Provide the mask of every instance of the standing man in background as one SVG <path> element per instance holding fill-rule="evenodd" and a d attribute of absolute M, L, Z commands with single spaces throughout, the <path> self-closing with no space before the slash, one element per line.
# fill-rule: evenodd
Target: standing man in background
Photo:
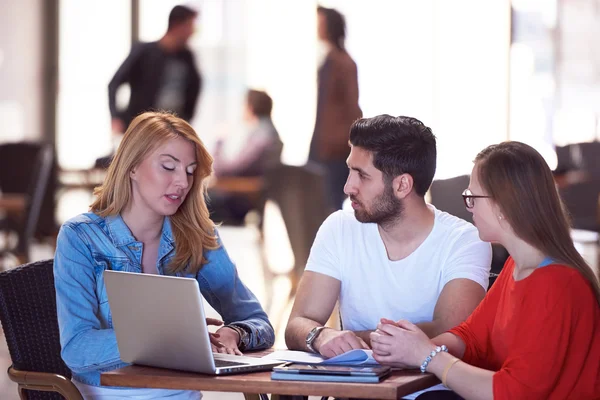
<path fill-rule="evenodd" d="M 127 58 L 119 68 L 109 84 L 109 104 L 112 121 L 112 132 L 124 133 L 132 119 L 142 112 L 150 110 L 162 110 L 170 112 L 189 122 L 194 115 L 198 98 L 202 87 L 202 80 L 194 59 L 194 55 L 187 45 L 190 38 L 194 32 L 194 25 L 198 12 L 188 7 L 179 5 L 173 8 L 169 15 L 167 32 L 161 39 L 155 42 L 135 44 Z M 116 106 L 116 92 L 123 83 L 128 83 L 132 89 L 129 103 L 125 110 L 118 110 Z"/>
<path fill-rule="evenodd" d="M 316 121 L 310 149 L 309 161 L 317 162 L 325 167 L 327 176 L 326 180 L 332 204 L 336 209 L 340 209 L 345 198 L 344 185 L 348 176 L 348 168 L 346 164 L 346 159 L 351 151 L 348 142 L 349 131 L 353 122 L 362 117 L 362 112 L 358 103 L 358 89 L 357 66 L 345 49 L 346 26 L 344 16 L 334 9 L 317 7 L 318 23 L 318 38 L 325 47 L 326 56 L 318 71 L 318 91 Z"/>

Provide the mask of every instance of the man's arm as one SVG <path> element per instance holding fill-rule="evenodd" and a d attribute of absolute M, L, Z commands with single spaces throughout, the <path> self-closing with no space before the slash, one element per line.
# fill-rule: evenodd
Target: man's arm
<path fill-rule="evenodd" d="M 310 351 L 306 345 L 306 338 L 311 330 L 315 327 L 324 325 L 333 311 L 335 304 L 340 292 L 341 282 L 334 278 L 316 272 L 306 271 L 301 279 L 295 301 L 286 330 L 285 337 L 288 348 L 297 350 Z M 339 331 L 332 328 L 325 328 L 313 342 L 313 346 L 323 357 L 330 358 L 354 349 L 369 348 L 366 343 L 350 331 Z"/>
<path fill-rule="evenodd" d="M 116 105 L 116 93 L 118 89 L 122 84 L 130 81 L 131 75 L 138 60 L 142 52 L 142 45 L 139 44 L 134 46 L 128 56 L 116 72 L 109 84 L 108 88 L 109 106 L 111 117 L 114 119 L 119 118 L 119 114 Z"/>
<path fill-rule="evenodd" d="M 465 320 L 473 311 L 485 296 L 485 290 L 481 285 L 474 281 L 464 278 L 459 278 L 450 281 L 444 286 L 436 304 L 432 321 L 415 324 L 431 338 L 435 337 L 449 330 Z"/>
<path fill-rule="evenodd" d="M 426 322 L 415 324 L 421 329 L 431 338 L 438 336 L 461 323 L 468 317 L 481 301 L 485 295 L 485 290 L 477 283 L 468 279 L 456 279 L 447 283 L 444 287 L 436 304 L 434 311 L 434 319 L 430 322 Z M 371 346 L 370 335 L 375 330 L 368 330 L 364 331 L 354 331 L 355 334 Z"/>
<path fill-rule="evenodd" d="M 485 291 L 482 286 L 471 280 L 467 279 L 454 279 L 445 285 L 439 297 L 434 310 L 434 316 L 432 322 L 426 322 L 415 324 L 421 329 L 432 339 L 440 335 L 464 321 L 473 311 L 485 296 Z M 365 331 L 355 331 L 354 334 L 362 339 L 371 347 L 370 334 L 375 330 L 367 330 Z M 461 353 L 464 352 L 464 344 Z M 461 349 L 458 346 L 457 351 Z"/>
<path fill-rule="evenodd" d="M 311 330 L 315 327 L 320 326 L 324 326 L 331 314 L 340 293 L 341 283 L 339 280 L 323 274 L 309 271 L 305 271 L 300 281 L 292 311 L 286 328 L 285 335 L 286 344 L 289 349 L 309 351 L 306 345 L 306 338 Z M 321 336 L 325 332 L 321 332 Z"/>

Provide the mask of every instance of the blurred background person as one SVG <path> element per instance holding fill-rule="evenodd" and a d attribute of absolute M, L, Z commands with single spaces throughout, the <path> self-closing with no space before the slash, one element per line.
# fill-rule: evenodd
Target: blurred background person
<path fill-rule="evenodd" d="M 217 178 L 230 177 L 263 177 L 266 171 L 280 163 L 283 144 L 271 118 L 273 103 L 272 98 L 264 91 L 250 89 L 247 93 L 243 116 L 243 121 L 247 131 L 247 135 L 245 141 L 236 154 L 225 156 L 223 148 L 227 145 L 226 140 L 218 140 L 213 156 L 214 160 L 214 173 Z M 215 220 L 235 225 L 242 225 L 247 212 L 257 207 L 256 202 L 244 194 L 228 193 L 215 189 L 210 192 L 210 203 L 211 215 Z"/>
<path fill-rule="evenodd" d="M 280 163 L 283 144 L 271 118 L 273 103 L 272 98 L 264 91 L 249 89 L 246 95 L 246 101 L 243 114 L 243 121 L 248 133 L 244 146 L 234 157 L 225 157 L 223 153 L 224 140 L 218 140 L 214 155 L 214 172 L 217 177 L 232 176 L 262 176 L 267 169 Z"/>
<path fill-rule="evenodd" d="M 319 40 L 326 55 L 318 71 L 317 110 L 315 126 L 310 148 L 309 161 L 316 162 L 324 166 L 327 174 L 327 185 L 334 208 L 340 208 L 345 198 L 343 188 L 348 175 L 346 160 L 350 152 L 348 142 L 350 125 L 356 120 L 362 117 L 362 112 L 358 103 L 358 87 L 357 66 L 345 49 L 346 26 L 344 16 L 334 9 L 318 6 L 317 11 L 317 31 Z"/>
<path fill-rule="evenodd" d="M 166 110 L 189 122 L 195 114 L 197 101 L 202 87 L 202 78 L 194 59 L 194 55 L 187 44 L 195 29 L 194 25 L 198 12 L 186 6 L 178 5 L 170 11 L 167 31 L 162 38 L 155 42 L 141 43 L 134 45 L 130 53 L 114 75 L 108 86 L 112 132 L 122 134 L 135 116 L 147 110 Z M 130 101 L 124 110 L 117 110 L 116 97 L 117 90 L 125 83 L 130 84 Z M 105 166 L 109 159 L 101 158 L 96 162 Z"/>

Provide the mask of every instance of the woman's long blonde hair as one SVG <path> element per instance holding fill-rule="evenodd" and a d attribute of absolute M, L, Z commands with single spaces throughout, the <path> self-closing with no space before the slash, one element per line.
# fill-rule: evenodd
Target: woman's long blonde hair
<path fill-rule="evenodd" d="M 518 237 L 553 259 L 578 271 L 589 283 L 599 304 L 600 304 L 600 285 L 593 271 L 576 249 L 570 234 L 570 227 L 568 215 L 561 201 L 550 169 L 541 155 L 530 146 L 520 142 L 510 141 L 487 147 L 477 155 L 475 161 L 479 168 L 478 178 L 484 190 L 491 196 Z"/>
<path fill-rule="evenodd" d="M 102 217 L 120 214 L 132 199 L 132 185 L 129 173 L 137 166 L 153 151 L 168 140 L 180 137 L 186 139 L 194 145 L 197 162 L 193 182 L 187 197 L 175 214 L 170 217 L 176 253 L 168 267 L 171 273 L 186 271 L 196 274 L 207 261 L 204 256 L 204 250 L 211 250 L 219 247 L 217 239 L 205 200 L 207 178 L 212 172 L 213 160 L 194 130 L 186 121 L 166 112 L 146 112 L 136 117 L 129 126 L 109 167 L 103 184 L 94 190 L 94 194 L 97 198 L 90 207 L 93 212 Z"/>

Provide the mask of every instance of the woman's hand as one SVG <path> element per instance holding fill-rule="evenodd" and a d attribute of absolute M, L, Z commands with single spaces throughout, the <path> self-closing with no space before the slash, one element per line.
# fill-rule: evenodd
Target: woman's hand
<path fill-rule="evenodd" d="M 404 368 L 416 368 L 420 367 L 422 363 L 431 351 L 435 350 L 436 347 L 422 330 L 408 321 L 402 320 L 395 322 L 382 317 L 376 331 L 370 334 L 371 343 L 374 359 L 381 364 Z"/>
<path fill-rule="evenodd" d="M 215 333 L 209 333 L 210 343 L 211 341 L 211 347 L 213 352 L 224 353 L 228 353 L 226 345 L 222 340 L 221 336 L 219 332 L 222 328 Z M 223 321 L 218 319 L 210 318 L 206 318 L 207 325 L 219 326 L 223 325 Z M 238 354 L 236 353 L 229 353 L 232 354 Z M 237 347 L 237 341 L 236 343 L 236 349 Z"/>
<path fill-rule="evenodd" d="M 235 330 L 228 327 L 222 327 L 214 334 L 218 339 L 216 344 L 213 343 L 211 337 L 211 343 L 213 352 L 236 355 L 242 355 L 241 351 L 239 350 L 238 345 L 240 339 L 239 334 Z"/>

